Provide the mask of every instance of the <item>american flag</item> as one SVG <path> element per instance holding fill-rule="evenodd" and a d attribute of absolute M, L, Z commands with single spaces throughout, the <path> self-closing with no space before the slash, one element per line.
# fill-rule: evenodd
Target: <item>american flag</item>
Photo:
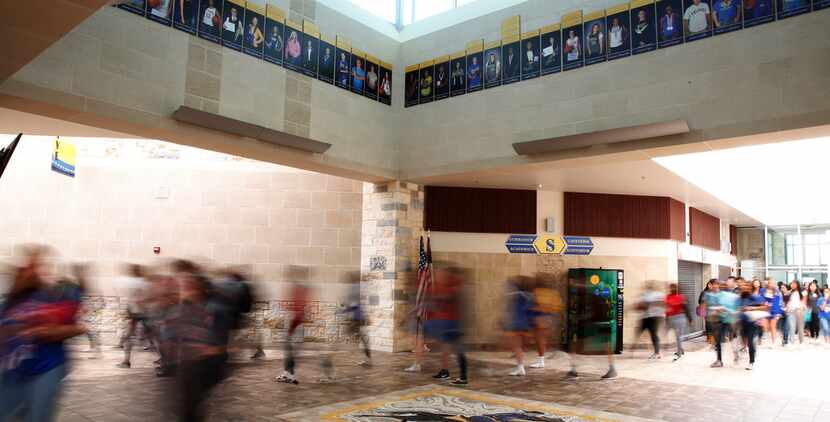
<path fill-rule="evenodd" d="M 427 238 L 425 250 L 424 245 L 424 239 L 421 235 L 420 242 L 418 272 L 418 288 L 415 305 L 416 309 L 416 314 L 419 324 L 425 320 L 426 312 L 426 295 L 431 284 L 432 262 L 430 239 Z"/>

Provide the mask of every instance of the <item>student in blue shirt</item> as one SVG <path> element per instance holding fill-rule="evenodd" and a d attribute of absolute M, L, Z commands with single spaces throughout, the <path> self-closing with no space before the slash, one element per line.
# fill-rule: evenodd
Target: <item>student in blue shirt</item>
<path fill-rule="evenodd" d="M 735 287 L 735 281 L 730 277 L 723 288 L 715 282 L 711 290 L 706 296 L 706 301 L 707 317 L 711 319 L 714 325 L 716 336 L 715 346 L 717 359 L 710 367 L 715 368 L 719 368 L 723 367 L 722 356 L 722 343 L 734 337 L 734 332 L 735 317 L 738 312 L 739 302 L 739 296 L 733 292 Z M 738 359 L 738 345 L 732 340 L 732 347 L 736 363 Z"/>
<path fill-rule="evenodd" d="M 757 322 L 763 320 L 768 317 L 769 313 L 768 311 L 769 307 L 764 298 L 760 295 L 753 293 L 751 284 L 739 277 L 741 295 L 740 296 L 740 321 L 743 339 L 746 343 L 749 353 L 749 364 L 744 368 L 751 371 L 754 367 L 756 350 L 755 339 L 758 327 Z"/>
<path fill-rule="evenodd" d="M 18 414 L 28 421 L 49 421 L 53 419 L 66 370 L 67 356 L 63 341 L 85 332 L 85 328 L 77 322 L 76 317 L 80 306 L 81 290 L 79 286 L 68 283 L 52 285 L 44 281 L 44 259 L 49 252 L 46 248 L 32 247 L 27 253 L 27 264 L 17 270 L 8 296 L 0 306 L 0 421 L 5 421 Z"/>
<path fill-rule="evenodd" d="M 364 82 L 366 78 L 366 73 L 363 68 L 363 64 L 361 59 L 357 59 L 355 63 L 356 63 L 352 70 L 352 74 L 353 78 L 352 85 L 353 89 L 360 91 L 362 91 Z"/>
<path fill-rule="evenodd" d="M 659 18 L 659 23 L 660 41 L 668 41 L 676 38 L 681 35 L 682 23 L 678 14 L 674 12 L 672 5 L 668 4 L 665 9 L 665 13 Z"/>
<path fill-rule="evenodd" d="M 338 78 L 340 85 L 348 87 L 349 83 L 350 65 L 345 53 L 340 51 L 340 58 L 338 62 Z"/>
<path fill-rule="evenodd" d="M 740 23 L 741 16 L 741 4 L 740 0 L 716 0 L 714 3 L 714 11 L 713 16 L 714 24 L 716 28 L 728 27 L 735 24 Z"/>
<path fill-rule="evenodd" d="M 819 314 L 821 329 L 821 334 L 826 343 L 830 344 L 830 287 L 825 286 L 823 290 L 823 295 L 817 299 L 817 305 L 819 309 Z"/>
<path fill-rule="evenodd" d="M 769 333 L 771 346 L 774 345 L 777 338 L 777 330 L 779 322 L 784 315 L 783 298 L 773 278 L 766 278 L 766 287 L 761 289 L 760 294 L 762 296 L 769 307 L 770 316 L 767 319 L 766 323 L 764 323 L 766 329 Z"/>
<path fill-rule="evenodd" d="M 478 87 L 481 83 L 481 68 L 477 57 L 472 57 L 471 62 L 468 67 L 468 87 Z"/>

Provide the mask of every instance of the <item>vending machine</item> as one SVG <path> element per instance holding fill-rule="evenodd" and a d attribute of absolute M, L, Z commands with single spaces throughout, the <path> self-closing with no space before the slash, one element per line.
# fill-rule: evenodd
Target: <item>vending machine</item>
<path fill-rule="evenodd" d="M 602 269 L 570 269 L 568 273 L 568 299 L 565 347 L 571 352 L 581 354 L 606 354 L 609 350 L 618 354 L 623 352 L 624 270 Z"/>

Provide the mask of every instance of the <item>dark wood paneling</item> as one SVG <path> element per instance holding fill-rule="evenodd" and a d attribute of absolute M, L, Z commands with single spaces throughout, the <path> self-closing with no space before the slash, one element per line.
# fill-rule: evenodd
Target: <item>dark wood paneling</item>
<path fill-rule="evenodd" d="M 681 242 L 685 242 L 686 238 L 686 208 L 685 204 L 672 198 L 669 198 L 670 214 L 670 239 L 671 239 Z"/>
<path fill-rule="evenodd" d="M 454 232 L 535 234 L 537 227 L 537 191 L 527 190 L 493 189 L 426 186 L 424 197 L 424 228 L 428 230 Z"/>
<path fill-rule="evenodd" d="M 716 250 L 720 250 L 720 219 L 695 208 L 689 208 L 690 242 L 693 245 L 700 246 L 709 249 Z"/>
<path fill-rule="evenodd" d="M 730 254 L 737 257 L 738 245 L 737 227 L 733 225 L 729 225 L 729 236 L 731 248 L 730 249 Z"/>
<path fill-rule="evenodd" d="M 564 231 L 566 235 L 659 239 L 674 239 L 682 241 L 685 237 L 685 204 L 667 197 L 566 192 L 564 196 Z"/>

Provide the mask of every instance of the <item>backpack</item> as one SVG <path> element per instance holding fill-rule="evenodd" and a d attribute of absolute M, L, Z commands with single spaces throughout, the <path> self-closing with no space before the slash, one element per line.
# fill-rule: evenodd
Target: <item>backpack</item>
<path fill-rule="evenodd" d="M 247 313 L 251 312 L 253 305 L 254 300 L 252 290 L 248 282 L 242 281 L 240 284 L 241 289 L 239 293 L 239 297 L 237 299 L 237 312 L 242 313 Z"/>
<path fill-rule="evenodd" d="M 557 292 L 549 288 L 536 288 L 533 292 L 533 298 L 536 310 L 546 313 L 557 313 L 562 311 L 564 307 L 560 296 Z"/>

